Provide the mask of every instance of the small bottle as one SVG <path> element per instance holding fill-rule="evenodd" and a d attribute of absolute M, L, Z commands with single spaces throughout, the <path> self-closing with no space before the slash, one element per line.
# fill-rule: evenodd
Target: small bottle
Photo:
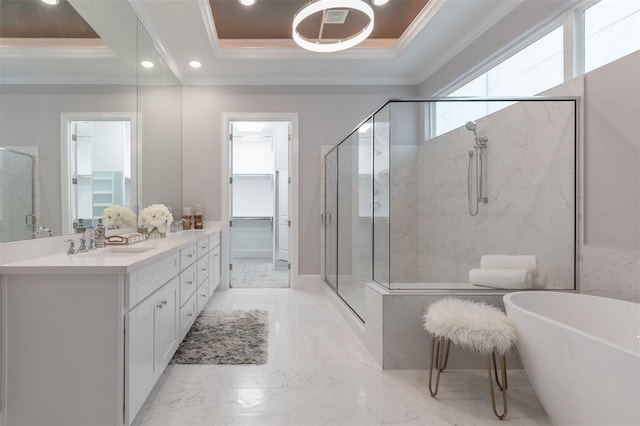
<path fill-rule="evenodd" d="M 82 234 L 85 230 L 84 222 L 82 218 L 78 218 L 78 221 L 76 229 L 76 233 Z"/>
<path fill-rule="evenodd" d="M 202 206 L 201 204 L 197 204 L 195 205 L 194 224 L 194 229 L 203 229 L 203 215 Z"/>
<path fill-rule="evenodd" d="M 98 224 L 95 230 L 95 247 L 98 248 L 104 248 L 106 245 L 105 239 L 106 235 L 106 230 L 104 225 L 103 224 L 103 218 L 98 218 Z"/>
<path fill-rule="evenodd" d="M 183 210 L 183 217 L 182 215 L 183 221 L 183 230 L 190 230 L 192 227 L 192 214 L 191 207 L 184 207 Z"/>

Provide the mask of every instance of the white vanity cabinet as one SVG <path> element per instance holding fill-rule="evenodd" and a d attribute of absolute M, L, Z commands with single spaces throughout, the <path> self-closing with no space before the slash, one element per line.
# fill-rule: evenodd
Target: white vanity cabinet
<path fill-rule="evenodd" d="M 210 297 L 219 285 L 221 281 L 221 264 L 220 241 L 220 233 L 213 233 L 209 238 L 209 245 L 210 249 L 209 254 L 209 262 L 210 268 L 209 287 L 208 289 Z"/>
<path fill-rule="evenodd" d="M 125 314 L 125 397 L 127 402 L 125 416 L 130 424 L 142 406 L 162 372 L 171 359 L 179 345 L 178 324 L 178 278 L 174 277 L 153 294 Z"/>
<path fill-rule="evenodd" d="M 0 266 L 3 309 L 3 374 L 4 378 L 3 413 L 6 425 L 124 426 L 131 424 L 198 314 L 212 295 L 219 280 L 219 230 L 208 230 L 196 232 L 186 232 L 163 239 L 136 244 L 141 250 L 128 256 L 109 248 L 90 253 L 70 256 L 58 254 Z"/>

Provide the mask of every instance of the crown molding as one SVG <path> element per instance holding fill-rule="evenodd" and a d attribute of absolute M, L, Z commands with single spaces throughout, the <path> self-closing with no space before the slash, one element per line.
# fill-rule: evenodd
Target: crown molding
<path fill-rule="evenodd" d="M 147 9 L 142 3 L 135 0 L 127 0 L 134 13 L 139 23 L 147 33 L 162 58 L 176 78 L 180 81 L 182 77 L 180 67 L 175 62 L 169 54 L 161 35 L 161 33 L 152 22 L 154 22 Z"/>
<path fill-rule="evenodd" d="M 117 57 L 114 53 L 103 40 L 94 38 L 90 39 L 45 38 L 0 38 L 0 56 L 4 59 L 83 59 L 112 58 Z"/>
<path fill-rule="evenodd" d="M 333 86 L 392 85 L 414 85 L 403 78 L 395 77 L 363 78 L 363 76 L 346 77 L 344 76 L 310 77 L 299 77 L 293 78 L 290 76 L 269 76 L 249 79 L 243 78 L 241 81 L 234 77 L 208 77 L 193 78 L 182 81 L 182 85 L 187 86 L 235 86 L 239 85 L 246 86 L 295 86 L 299 85 L 312 86 L 316 85 L 320 86 L 327 85 Z"/>
<path fill-rule="evenodd" d="M 395 48 L 396 55 L 400 55 L 418 35 L 446 2 L 448 0 L 429 0 L 426 6 L 422 10 L 397 41 Z"/>
<path fill-rule="evenodd" d="M 220 49 L 218 36 L 212 11 L 210 5 L 209 0 L 198 0 L 198 4 L 207 35 L 209 43 L 212 49 L 212 52 L 214 56 L 218 53 Z"/>

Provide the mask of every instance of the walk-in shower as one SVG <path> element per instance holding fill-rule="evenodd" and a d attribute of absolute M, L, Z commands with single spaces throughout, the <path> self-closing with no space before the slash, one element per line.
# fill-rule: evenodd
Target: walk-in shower
<path fill-rule="evenodd" d="M 479 137 L 476 130 L 477 126 L 476 121 L 468 121 L 465 125 L 466 129 L 473 132 L 474 138 L 474 148 L 475 154 L 473 150 L 468 151 L 469 158 L 467 172 L 468 211 L 471 216 L 476 216 L 479 211 L 479 203 L 487 203 L 488 199 L 485 194 L 485 176 L 484 169 L 485 167 L 484 152 L 487 148 L 488 136 Z M 475 155 L 476 162 L 476 196 L 474 201 L 472 194 L 472 160 Z"/>
<path fill-rule="evenodd" d="M 482 269 L 481 258 L 493 255 L 503 256 L 528 255 L 537 262 L 538 279 L 529 284 L 537 289 L 574 289 L 576 284 L 576 202 L 577 98 L 537 97 L 520 99 L 444 98 L 389 100 L 325 156 L 324 240 L 324 278 L 366 324 L 368 320 L 370 289 L 384 295 L 412 296 L 430 294 L 494 295 L 506 291 L 503 287 L 487 288 L 470 276 L 473 270 Z M 420 312 L 412 312 L 413 317 L 420 318 Z"/>

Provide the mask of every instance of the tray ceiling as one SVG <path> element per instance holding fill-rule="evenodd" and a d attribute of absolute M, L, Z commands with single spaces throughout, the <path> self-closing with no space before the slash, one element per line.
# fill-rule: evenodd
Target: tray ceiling
<path fill-rule="evenodd" d="M 291 28 L 293 19 L 296 14 L 308 2 L 304 0 L 259 0 L 251 7 L 244 6 L 237 0 L 209 0 L 210 8 L 219 40 L 248 40 L 291 39 Z M 426 5 L 429 0 L 394 0 L 382 6 L 374 6 L 375 16 L 375 26 L 370 39 L 399 39 Z M 324 28 L 324 38 L 344 38 L 359 32 L 368 22 L 368 18 L 364 14 L 351 10 L 348 14 L 344 24 L 327 24 Z M 306 20 L 299 29 L 302 34 L 309 37 L 317 36 L 320 25 L 322 14 L 316 13 Z"/>
<path fill-rule="evenodd" d="M 94 30 L 66 0 L 61 0 L 59 4 L 54 6 L 48 5 L 39 0 L 0 0 L 0 38 L 44 38 L 73 39 L 100 38 Z"/>

